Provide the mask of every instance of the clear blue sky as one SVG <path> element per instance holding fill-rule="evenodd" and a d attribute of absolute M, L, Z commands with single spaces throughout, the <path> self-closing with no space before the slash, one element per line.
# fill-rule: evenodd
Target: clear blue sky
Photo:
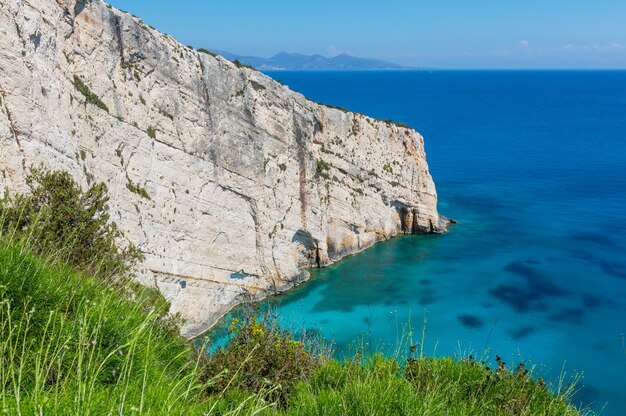
<path fill-rule="evenodd" d="M 111 4 L 141 17 L 148 23 L 186 44 L 241 54 L 267 57 L 281 51 L 332 56 L 344 52 L 359 56 L 383 59 L 411 66 L 450 68 L 626 68 L 626 0 L 226 0 L 110 0 Z"/>

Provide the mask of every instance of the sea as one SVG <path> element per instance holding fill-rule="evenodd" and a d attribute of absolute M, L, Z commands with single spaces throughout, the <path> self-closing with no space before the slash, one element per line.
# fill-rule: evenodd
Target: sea
<path fill-rule="evenodd" d="M 348 358 L 363 350 L 396 354 L 407 342 L 419 344 L 427 356 L 477 357 L 492 363 L 498 355 L 511 367 L 523 362 L 555 389 L 579 378 L 573 402 L 610 416 L 626 414 L 626 71 L 399 71 L 377 72 L 274 72 L 267 74 L 312 99 L 376 117 L 406 123 L 424 135 L 428 163 L 438 191 L 440 213 L 458 221 L 445 235 L 407 236 L 387 241 L 326 269 L 312 270 L 311 280 L 288 293 L 266 301 L 285 325 L 315 333 L 333 341 L 337 358 Z"/>

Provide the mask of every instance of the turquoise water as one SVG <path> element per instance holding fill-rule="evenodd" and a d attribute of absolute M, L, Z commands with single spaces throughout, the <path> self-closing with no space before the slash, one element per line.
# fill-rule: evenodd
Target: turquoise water
<path fill-rule="evenodd" d="M 311 280 L 288 294 L 274 299 L 282 319 L 298 328 L 311 328 L 334 340 L 339 356 L 353 352 L 355 340 L 361 339 L 373 349 L 392 350 L 409 319 L 420 331 L 427 313 L 426 352 L 435 355 L 496 353 L 512 364 L 527 360 L 543 366 L 538 370 L 555 382 L 561 371 L 584 373 L 583 388 L 575 398 L 597 410 L 607 403 L 604 415 L 626 415 L 626 348 L 623 337 L 626 330 L 626 72 L 435 72 L 275 72 L 270 75 L 317 101 L 330 103 L 381 118 L 405 122 L 425 135 L 429 164 L 440 196 L 440 212 L 459 221 L 446 236 L 399 237 L 327 269 L 313 271 Z"/>

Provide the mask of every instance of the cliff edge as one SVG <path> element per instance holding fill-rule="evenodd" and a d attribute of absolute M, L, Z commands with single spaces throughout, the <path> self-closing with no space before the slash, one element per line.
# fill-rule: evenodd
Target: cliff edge
<path fill-rule="evenodd" d="M 206 330 L 235 304 L 292 287 L 308 277 L 305 267 L 323 266 L 401 233 L 444 232 L 446 222 L 437 214 L 437 195 L 426 161 L 422 137 L 412 129 L 315 103 L 257 71 L 184 46 L 141 21 L 98 0 L 3 0 L 0 4 L 0 188 L 23 189 L 27 167 L 44 162 L 51 169 L 66 169 L 85 185 L 95 180 L 108 184 L 112 217 L 146 256 L 138 275 L 144 283 L 156 285 L 171 303 L 171 310 L 187 319 L 182 333 L 189 338 Z"/>

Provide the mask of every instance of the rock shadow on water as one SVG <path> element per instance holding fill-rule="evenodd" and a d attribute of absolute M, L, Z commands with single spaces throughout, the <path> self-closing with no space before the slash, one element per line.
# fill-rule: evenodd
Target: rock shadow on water
<path fill-rule="evenodd" d="M 604 304 L 604 301 L 601 297 L 585 293 L 584 292 L 581 296 L 582 304 L 585 308 L 590 309 L 596 308 Z"/>
<path fill-rule="evenodd" d="M 626 264 L 604 259 L 590 253 L 585 252 L 581 251 L 573 251 L 572 256 L 577 259 L 585 261 L 600 267 L 605 274 L 626 280 Z"/>
<path fill-rule="evenodd" d="M 519 284 L 501 284 L 490 290 L 491 296 L 508 305 L 516 311 L 520 313 L 526 313 L 532 311 L 542 311 L 547 309 L 547 299 L 569 296 L 570 292 L 562 288 L 543 277 L 537 269 L 521 261 L 514 261 L 507 265 L 504 270 L 523 279 Z"/>
<path fill-rule="evenodd" d="M 529 326 L 524 326 L 513 330 L 509 331 L 509 336 L 516 341 L 520 341 L 522 339 L 527 337 L 535 332 L 536 332 L 536 328 Z"/>
<path fill-rule="evenodd" d="M 480 328 L 484 326 L 484 321 L 480 318 L 476 316 L 467 314 L 463 315 L 461 315 L 457 316 L 457 318 L 462 325 L 466 328 L 471 329 L 476 329 Z"/>
<path fill-rule="evenodd" d="M 571 235 L 570 238 L 572 240 L 587 243 L 592 243 L 603 247 L 610 248 L 614 248 L 618 247 L 616 243 L 608 236 L 600 233 L 586 232 L 588 233 L 579 233 Z"/>
<path fill-rule="evenodd" d="M 438 300 L 434 290 L 431 288 L 426 288 L 420 292 L 420 294 L 418 298 L 418 301 L 421 306 L 425 306 L 435 304 Z"/>
<path fill-rule="evenodd" d="M 581 325 L 585 314 L 584 310 L 581 308 L 563 308 L 549 315 L 549 319 L 554 322 L 573 324 L 577 325 Z"/>

